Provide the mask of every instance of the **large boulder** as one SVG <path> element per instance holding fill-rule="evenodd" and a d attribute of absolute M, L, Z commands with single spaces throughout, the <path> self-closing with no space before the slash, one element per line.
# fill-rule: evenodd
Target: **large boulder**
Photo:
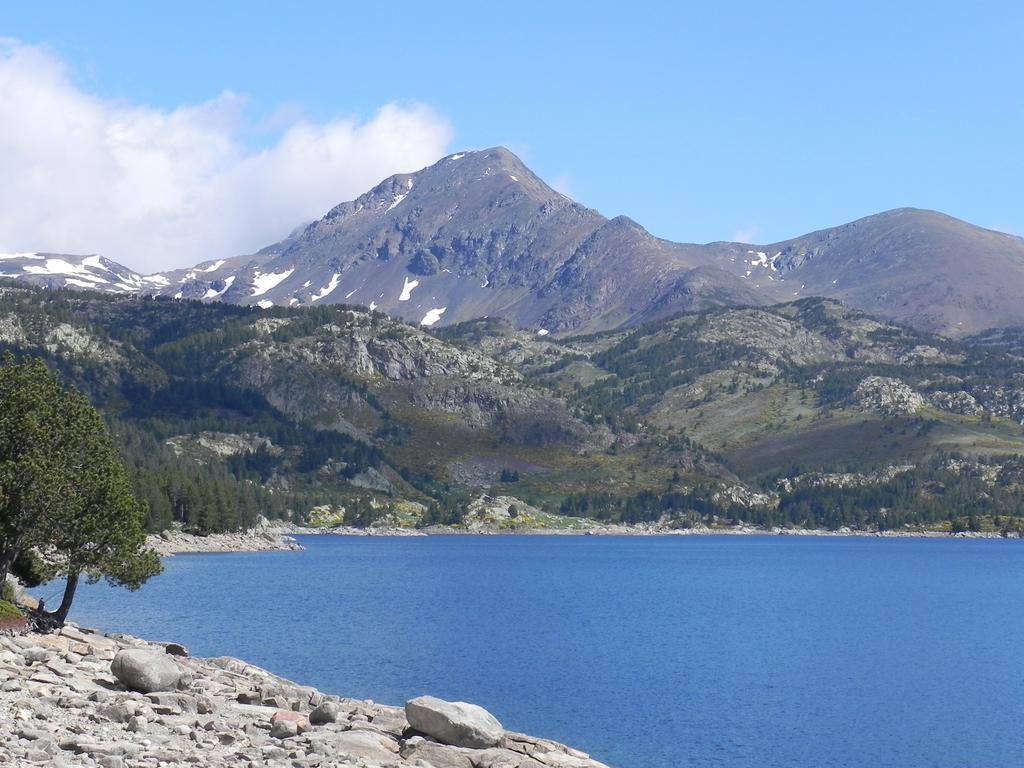
<path fill-rule="evenodd" d="M 449 702 L 430 696 L 421 696 L 408 701 L 405 706 L 406 718 L 412 728 L 448 745 L 478 749 L 493 747 L 500 743 L 504 734 L 504 728 L 491 714 L 481 707 L 463 702 Z"/>
<path fill-rule="evenodd" d="M 128 689 L 143 693 L 175 690 L 182 679 L 182 669 L 166 654 L 140 649 L 125 649 L 118 652 L 111 664 L 111 673 Z"/>
<path fill-rule="evenodd" d="M 310 723 L 314 725 L 320 725 L 337 722 L 339 716 L 340 708 L 337 703 L 330 701 L 325 701 L 313 709 L 310 714 L 309 719 Z"/>

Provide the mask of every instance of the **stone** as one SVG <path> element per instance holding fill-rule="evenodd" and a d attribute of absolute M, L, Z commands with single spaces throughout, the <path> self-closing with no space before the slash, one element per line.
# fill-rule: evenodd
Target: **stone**
<path fill-rule="evenodd" d="M 388 708 L 388 710 L 375 715 L 372 719 L 372 725 L 378 729 L 396 737 L 401 737 L 410 726 L 405 716 L 404 710 L 396 708 Z"/>
<path fill-rule="evenodd" d="M 278 720 L 272 723 L 270 734 L 273 738 L 284 739 L 298 735 L 298 726 L 296 722 L 289 720 Z"/>
<path fill-rule="evenodd" d="M 97 713 L 101 716 L 113 722 L 122 723 L 127 723 L 134 713 L 134 707 L 129 707 L 127 703 L 119 703 L 102 706 L 97 709 Z"/>
<path fill-rule="evenodd" d="M 23 650 L 23 655 L 26 661 L 30 663 L 39 663 L 46 662 L 51 655 L 50 651 L 44 648 L 38 647 L 30 647 Z"/>
<path fill-rule="evenodd" d="M 511 750 L 498 748 L 491 748 L 477 752 L 474 756 L 474 768 L 545 768 L 546 764 L 541 762 L 534 758 Z M 551 766 L 562 765 L 558 760 L 563 758 L 571 760 L 576 759 L 559 753 L 550 753 L 556 761 Z M 578 762 L 572 762 L 572 766 L 580 766 Z"/>
<path fill-rule="evenodd" d="M 196 714 L 199 710 L 197 697 L 182 693 L 159 691 L 150 693 L 145 696 L 152 703 L 154 711 L 158 714 L 175 715 L 184 713 L 191 714 Z"/>
<path fill-rule="evenodd" d="M 99 765 L 103 768 L 125 768 L 125 764 L 123 758 L 119 756 L 111 755 L 100 758 Z"/>
<path fill-rule="evenodd" d="M 338 703 L 327 701 L 320 704 L 310 713 L 309 718 L 310 723 L 314 725 L 320 725 L 337 722 L 340 711 Z"/>
<path fill-rule="evenodd" d="M 407 741 L 401 752 L 403 759 L 413 764 L 428 765 L 434 768 L 475 768 L 473 761 L 464 753 L 458 749 L 425 740 L 421 737 L 414 737 Z"/>
<path fill-rule="evenodd" d="M 43 730 L 31 728 L 21 728 L 17 730 L 17 736 L 22 739 L 33 741 L 48 738 L 51 734 L 48 732 Z"/>
<path fill-rule="evenodd" d="M 140 732 L 145 731 L 148 724 L 147 718 L 137 715 L 130 718 L 127 723 L 127 730 L 137 733 Z"/>
<path fill-rule="evenodd" d="M 111 664 L 111 672 L 126 688 L 143 693 L 173 690 L 177 688 L 182 677 L 182 669 L 166 655 L 140 649 L 126 649 L 118 652 Z"/>
<path fill-rule="evenodd" d="M 213 714 L 216 710 L 217 706 L 215 701 L 212 697 L 205 695 L 199 695 L 195 697 L 195 701 L 198 714 L 205 715 Z"/>
<path fill-rule="evenodd" d="M 449 702 L 430 696 L 421 696 L 408 701 L 405 706 L 406 718 L 412 728 L 443 743 L 455 746 L 483 749 L 496 746 L 501 742 L 505 731 L 498 720 L 481 707 L 463 702 Z"/>
<path fill-rule="evenodd" d="M 378 734 L 364 731 L 346 731 L 325 734 L 325 738 L 319 739 L 315 742 L 316 751 L 320 754 L 328 755 L 333 758 L 339 755 L 348 755 L 357 758 L 361 758 L 371 764 L 381 763 L 389 765 L 398 761 L 398 747 L 397 743 Z"/>
<path fill-rule="evenodd" d="M 167 654 L 180 657 L 189 657 L 189 652 L 185 646 L 177 643 L 170 642 L 165 644 L 165 650 Z"/>
<path fill-rule="evenodd" d="M 294 711 L 288 710 L 281 710 L 273 714 L 271 718 L 271 727 L 278 722 L 293 722 L 296 726 L 297 733 L 301 734 L 310 730 L 311 725 L 309 720 L 306 716 Z"/>

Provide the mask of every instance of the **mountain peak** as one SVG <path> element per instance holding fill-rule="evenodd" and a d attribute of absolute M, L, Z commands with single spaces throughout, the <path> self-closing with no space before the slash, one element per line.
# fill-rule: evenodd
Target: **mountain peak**
<path fill-rule="evenodd" d="M 936 211 L 901 207 L 771 245 L 728 243 L 684 244 L 658 239 L 626 215 L 608 219 L 552 190 L 508 148 L 457 151 L 416 172 L 394 174 L 355 199 L 335 206 L 322 218 L 255 254 L 208 261 L 191 269 L 144 277 L 98 257 L 63 257 L 44 254 L 0 255 L 0 276 L 16 277 L 50 287 L 71 286 L 113 292 L 161 293 L 177 298 L 272 306 L 308 306 L 331 303 L 361 304 L 426 326 L 501 316 L 519 327 L 552 332 L 593 331 L 618 328 L 687 310 L 730 304 L 758 305 L 815 296 L 836 298 L 871 313 L 928 330 L 958 335 L 998 326 L 1024 325 L 1024 240 L 975 226 Z"/>

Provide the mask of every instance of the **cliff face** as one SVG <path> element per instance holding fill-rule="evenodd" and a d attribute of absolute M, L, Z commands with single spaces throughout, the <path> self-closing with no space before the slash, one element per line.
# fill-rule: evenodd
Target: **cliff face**
<path fill-rule="evenodd" d="M 198 763 L 215 768 L 241 765 L 388 768 L 435 766 L 439 768 L 603 768 L 583 753 L 557 743 L 503 730 L 494 718 L 478 707 L 421 697 L 400 708 L 334 696 L 291 682 L 232 657 L 190 658 L 181 645 L 148 643 L 125 635 L 107 636 L 69 624 L 57 634 L 0 637 L 0 704 L 10 716 L 0 719 L 0 761 L 12 765 L 44 764 L 136 768 Z"/>

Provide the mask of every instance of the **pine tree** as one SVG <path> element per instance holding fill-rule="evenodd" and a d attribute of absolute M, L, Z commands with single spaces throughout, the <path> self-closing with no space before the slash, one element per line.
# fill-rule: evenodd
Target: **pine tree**
<path fill-rule="evenodd" d="M 0 369 L 0 566 L 4 577 L 15 557 L 33 547 L 44 555 L 45 577 L 66 576 L 66 586 L 60 607 L 51 616 L 60 623 L 66 618 L 81 576 L 93 581 L 105 577 L 109 582 L 135 589 L 162 568 L 154 551 L 145 548 L 145 507 L 135 498 L 126 468 L 99 414 L 79 392 L 65 390 L 39 359 L 19 363 L 8 355 Z"/>

